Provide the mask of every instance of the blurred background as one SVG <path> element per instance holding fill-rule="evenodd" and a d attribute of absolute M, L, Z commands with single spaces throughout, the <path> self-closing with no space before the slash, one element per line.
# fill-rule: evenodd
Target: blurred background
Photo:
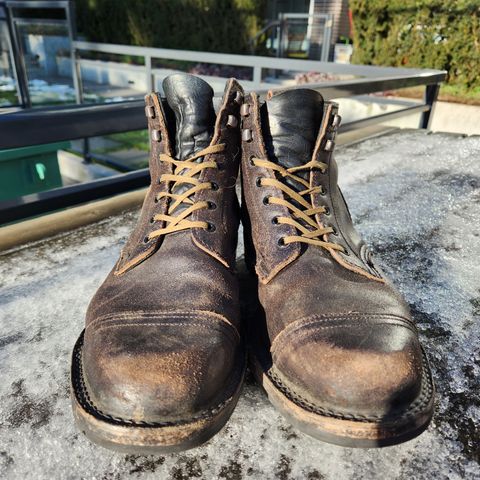
<path fill-rule="evenodd" d="M 480 9 L 478 0 L 456 2 L 383 0 L 173 0 L 124 0 L 22 1 L 0 0 L 0 202 L 16 200 L 14 204 L 0 204 L 0 224 L 70 205 L 67 189 L 47 208 L 39 208 L 38 198 L 21 197 L 146 169 L 148 158 L 148 136 L 139 106 L 146 91 L 161 90 L 161 80 L 174 71 L 184 71 L 203 76 L 220 95 L 227 77 L 238 77 L 247 89 L 259 91 L 308 84 L 340 103 L 346 131 L 357 138 L 393 128 L 415 127 L 465 134 L 480 134 Z M 146 171 L 142 176 L 107 189 L 110 194 L 142 186 L 148 181 Z M 104 195 L 98 192 L 80 196 L 76 203 Z M 33 202 L 32 210 L 24 207 Z"/>

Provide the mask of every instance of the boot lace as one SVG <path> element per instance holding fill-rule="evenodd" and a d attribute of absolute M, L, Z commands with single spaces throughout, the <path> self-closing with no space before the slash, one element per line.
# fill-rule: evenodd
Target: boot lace
<path fill-rule="evenodd" d="M 225 149 L 225 144 L 220 144 L 216 145 L 211 145 L 201 150 L 186 160 L 178 160 L 167 154 L 160 154 L 160 161 L 168 163 L 174 166 L 172 174 L 163 174 L 160 178 L 160 182 L 174 182 L 170 187 L 167 192 L 161 192 L 155 197 L 155 202 L 159 201 L 163 198 L 169 198 L 169 204 L 166 214 L 157 214 L 150 220 L 153 222 L 161 221 L 165 222 L 165 227 L 153 231 L 145 238 L 148 240 L 171 233 L 194 228 L 201 228 L 210 230 L 211 226 L 208 222 L 202 221 L 193 221 L 188 218 L 197 210 L 206 209 L 210 208 L 210 202 L 204 201 L 195 201 L 190 198 L 196 193 L 203 190 L 214 190 L 218 188 L 217 184 L 210 182 L 201 182 L 198 177 L 202 171 L 208 168 L 218 168 L 217 163 L 212 159 L 198 163 L 194 161 L 199 158 L 212 154 L 219 153 Z M 175 187 L 186 183 L 192 187 L 182 193 L 172 193 Z M 173 213 L 182 205 L 187 205 L 187 208 L 181 211 L 176 215 Z"/>
<path fill-rule="evenodd" d="M 283 237 L 282 241 L 283 245 L 298 242 L 314 245 L 327 249 L 344 251 L 343 246 L 320 239 L 323 235 L 336 232 L 331 226 L 321 227 L 315 219 L 315 214 L 327 213 L 327 208 L 323 206 L 313 207 L 310 195 L 317 193 L 323 193 L 323 186 L 310 187 L 309 182 L 294 173 L 305 170 L 318 169 L 324 173 L 328 167 L 325 163 L 313 160 L 301 166 L 285 168 L 266 159 L 252 157 L 252 165 L 274 171 L 283 178 L 288 178 L 304 186 L 304 190 L 297 192 L 276 178 L 257 178 L 257 186 L 271 186 L 279 189 L 289 198 L 297 203 L 300 208 L 285 198 L 279 198 L 272 196 L 264 198 L 264 203 L 285 206 L 291 213 L 290 217 L 279 216 L 274 219 L 275 223 L 290 225 L 297 229 L 298 234 Z"/>

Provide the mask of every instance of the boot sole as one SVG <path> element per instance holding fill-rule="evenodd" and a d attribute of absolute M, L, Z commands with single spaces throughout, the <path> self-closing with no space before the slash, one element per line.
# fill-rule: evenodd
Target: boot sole
<path fill-rule="evenodd" d="M 232 381 L 228 389 L 227 396 L 225 400 L 215 407 L 200 413 L 191 418 L 175 421 L 148 423 L 114 417 L 101 411 L 93 405 L 87 390 L 83 376 L 82 363 L 82 352 L 84 331 L 75 344 L 72 356 L 71 381 L 71 395 L 73 414 L 78 428 L 93 442 L 111 450 L 127 453 L 141 454 L 178 452 L 197 447 L 209 440 L 226 424 L 232 413 L 239 398 L 245 370 L 245 365 L 239 366 L 235 373 L 236 381 Z"/>
<path fill-rule="evenodd" d="M 259 383 L 264 389 L 270 401 L 292 425 L 308 435 L 325 442 L 345 447 L 364 448 L 371 448 L 389 446 L 405 442 L 414 438 L 420 434 L 428 427 L 434 411 L 434 387 L 427 359 L 423 352 L 423 380 L 420 394 L 415 401 L 410 404 L 409 408 L 401 412 L 382 417 L 374 418 L 361 417 L 333 411 L 309 404 L 285 386 L 271 368 L 265 369 L 255 355 L 250 355 L 251 370 Z"/>

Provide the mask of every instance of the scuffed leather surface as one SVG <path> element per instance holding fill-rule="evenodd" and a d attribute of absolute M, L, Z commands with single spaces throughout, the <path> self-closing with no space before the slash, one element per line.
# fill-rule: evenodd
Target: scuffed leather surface
<path fill-rule="evenodd" d="M 275 367 L 287 384 L 304 399 L 314 404 L 321 403 L 322 407 L 335 411 L 347 412 L 360 416 L 384 416 L 413 402 L 421 391 L 419 379 L 422 374 L 422 354 L 415 329 L 410 325 L 399 318 L 381 314 L 375 315 L 346 314 L 324 318 L 320 316 L 298 322 L 300 326 L 291 328 L 276 339 L 273 351 L 273 360 Z"/>
<path fill-rule="evenodd" d="M 372 258 L 365 243 L 353 226 L 352 220 L 346 203 L 338 185 L 338 168 L 333 153 L 324 150 L 325 143 L 328 139 L 335 140 L 335 133 L 330 126 L 333 120 L 334 115 L 338 113 L 338 106 L 331 102 L 327 102 L 322 121 L 322 127 L 318 136 L 316 148 L 313 154 L 317 160 L 326 164 L 327 168 L 325 174 L 318 170 L 312 170 L 310 177 L 310 185 L 321 185 L 325 194 L 312 194 L 312 202 L 314 206 L 327 206 L 327 212 L 317 215 L 317 220 L 321 225 L 334 227 L 334 233 L 325 235 L 325 239 L 340 245 L 349 253 L 335 252 L 335 255 L 339 256 L 345 264 L 382 280 L 381 271 Z"/>
<path fill-rule="evenodd" d="M 254 139 L 250 142 L 242 142 L 242 194 L 246 200 L 242 206 L 244 221 L 249 226 L 248 216 L 255 218 L 250 227 L 244 230 L 246 247 L 251 243 L 255 244 L 255 252 L 256 262 L 255 267 L 260 279 L 265 280 L 274 275 L 300 254 L 300 248 L 298 244 L 290 244 L 279 247 L 278 242 L 281 237 L 296 234 L 295 229 L 289 225 L 273 225 L 272 220 L 274 216 L 288 216 L 288 208 L 278 205 L 264 205 L 263 199 L 269 196 L 281 196 L 282 192 L 278 188 L 267 186 L 261 188 L 257 186 L 257 180 L 261 178 L 274 178 L 273 172 L 261 167 L 253 166 L 250 161 L 251 157 L 262 158 L 267 158 L 262 132 L 258 99 L 254 93 L 246 97 L 246 101 L 250 106 L 250 114 L 242 120 L 242 128 L 252 130 Z M 245 258 L 249 261 L 248 251 Z"/>
<path fill-rule="evenodd" d="M 155 203 L 155 199 L 162 191 L 166 191 L 166 183 L 160 183 L 161 174 L 172 173 L 171 165 L 159 161 L 160 153 L 173 154 L 173 149 L 170 140 L 162 100 L 158 94 L 152 93 L 145 97 L 146 106 L 153 107 L 155 112 L 155 118 L 148 118 L 148 125 L 150 140 L 150 150 L 149 165 L 151 182 L 144 201 L 137 224 L 122 251 L 116 268 L 116 272 L 121 272 L 136 265 L 155 252 L 163 239 L 157 238 L 145 243 L 146 236 L 153 231 L 163 226 L 164 222 L 158 222 L 153 225 L 150 221 L 154 215 L 165 213 L 167 206 L 166 197 Z M 152 130 L 159 130 L 161 134 L 161 142 L 153 140 L 151 134 Z"/>
<path fill-rule="evenodd" d="M 360 312 L 364 314 L 382 314 L 398 316 L 402 318 L 409 318 L 409 309 L 398 292 L 389 284 L 376 282 L 348 270 L 336 262 L 325 250 L 315 247 L 308 247 L 300 257 L 277 275 L 267 284 L 259 283 L 259 297 L 269 321 L 269 333 L 272 341 L 285 328 L 291 323 L 315 314 L 327 315 L 331 314 L 335 315 L 347 312 Z"/>
<path fill-rule="evenodd" d="M 239 126 L 234 128 L 227 126 L 228 117 L 232 115 L 238 118 L 240 105 L 234 101 L 239 91 L 243 97 L 243 88 L 233 78 L 226 83 L 223 103 L 217 116 L 212 144 L 225 144 L 227 149 L 213 156 L 220 168 L 203 170 L 199 177 L 201 182 L 213 182 L 218 186 L 218 190 L 204 190 L 196 193 L 196 200 L 212 202 L 213 209 L 199 210 L 193 213 L 192 220 L 204 221 L 214 225 L 214 232 L 203 229 L 192 229 L 192 236 L 198 246 L 210 252 L 212 256 L 232 268 L 235 264 L 236 250 L 231 246 L 236 246 L 238 229 L 240 218 L 240 210 L 235 189 L 241 155 Z M 205 160 L 209 160 L 210 156 L 206 156 Z"/>
<path fill-rule="evenodd" d="M 422 376 L 422 355 L 417 333 L 411 319 L 409 308 L 395 288 L 387 281 L 377 281 L 378 272 L 366 263 L 369 258 L 362 241 L 352 224 L 349 212 L 337 184 L 337 167 L 330 152 L 324 150 L 325 142 L 335 134 L 329 127 L 336 109 L 334 104 L 326 103 L 313 155 L 328 166 L 326 173 L 315 171 L 310 175 L 311 185 L 324 185 L 327 194 L 314 196 L 315 205 L 329 206 L 330 213 L 316 216 L 320 225 L 334 225 L 338 233 L 327 238 L 348 248 L 349 255 L 342 256 L 340 261 L 325 249 L 315 246 L 292 244 L 292 248 L 297 248 L 297 255 L 287 256 L 288 247 L 277 245 L 278 238 L 285 235 L 284 225 L 272 225 L 272 219 L 281 212 L 276 205 L 264 205 L 260 199 L 270 191 L 255 186 L 255 177 L 266 173 L 249 163 L 249 156 L 255 152 L 263 152 L 264 134 L 257 128 L 251 142 L 243 142 L 242 175 L 245 204 L 241 206 L 244 218 L 247 265 L 254 259 L 259 280 L 258 293 L 265 319 L 252 324 L 252 341 L 260 350 L 261 357 L 270 357 L 271 369 L 294 394 L 313 404 L 351 415 L 385 415 L 409 404 L 420 391 Z M 254 94 L 245 99 L 250 105 L 250 115 L 245 118 L 243 127 L 255 128 L 253 120 L 259 107 Z M 352 270 L 351 266 L 342 262 L 344 258 L 361 268 L 365 275 Z"/>
<path fill-rule="evenodd" d="M 119 274 L 115 267 L 93 297 L 87 312 L 83 362 L 85 380 L 94 405 L 105 413 L 122 418 L 150 422 L 187 419 L 199 412 L 215 408 L 224 400 L 227 384 L 236 380 L 244 360 L 241 343 L 241 324 L 239 316 L 238 283 L 232 268 L 236 247 L 239 218 L 238 203 L 233 185 L 238 172 L 239 130 L 224 127 L 227 114 L 238 114 L 239 105 L 231 100 L 241 88 L 232 78 L 227 84 L 223 106 L 218 116 L 212 142 L 227 143 L 227 149 L 215 159 L 222 164 L 222 170 L 210 169 L 209 178 L 220 186 L 208 199 L 215 202 L 218 207 L 198 216 L 215 224 L 217 228 L 203 237 L 201 247 L 192 231 L 184 231 L 173 233 L 158 241 L 150 254 Z M 172 152 L 173 148 L 169 140 L 176 127 L 165 129 L 172 116 L 165 104 L 150 121 L 152 129 L 161 126 L 163 142 L 152 143 L 151 165 L 152 185 L 143 206 L 139 221 L 122 254 L 145 247 L 138 245 L 151 229 L 159 229 L 159 222 L 150 225 L 151 214 L 163 206 L 161 202 L 155 203 L 151 191 L 156 189 L 155 180 L 161 171 L 157 159 L 160 152 Z M 223 264 L 216 255 L 226 260 Z"/>

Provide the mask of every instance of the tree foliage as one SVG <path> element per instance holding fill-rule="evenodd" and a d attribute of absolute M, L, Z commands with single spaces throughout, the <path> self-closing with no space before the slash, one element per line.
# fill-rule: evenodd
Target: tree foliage
<path fill-rule="evenodd" d="M 90 41 L 109 43 L 204 51 L 232 53 L 248 53 L 248 42 L 260 25 L 264 8 L 264 1 L 246 0 L 76 0 L 76 10 L 78 31 Z"/>
<path fill-rule="evenodd" d="M 443 69 L 448 71 L 448 82 L 470 88 L 480 85 L 480 0 L 350 0 L 349 4 L 353 14 L 354 30 L 353 34 L 355 47 L 353 61 L 362 64 L 369 64 Z"/>

